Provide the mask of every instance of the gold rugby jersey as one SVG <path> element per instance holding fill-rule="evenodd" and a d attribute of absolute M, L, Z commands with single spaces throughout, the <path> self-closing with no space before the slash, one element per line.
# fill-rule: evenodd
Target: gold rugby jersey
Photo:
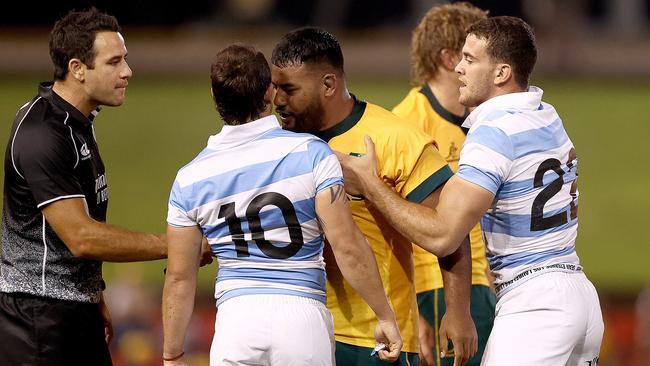
<path fill-rule="evenodd" d="M 380 177 L 390 180 L 399 194 L 410 201 L 420 202 L 452 176 L 453 172 L 432 144 L 432 138 L 416 128 L 410 127 L 392 113 L 378 106 L 355 99 L 355 105 L 350 115 L 338 124 L 327 130 L 318 132 L 318 136 L 328 142 L 332 149 L 347 154 L 356 155 L 365 154 L 364 135 L 369 135 L 375 143 Z M 412 244 L 389 225 L 379 212 L 360 198 L 350 197 L 350 205 L 354 220 L 368 240 L 373 250 L 387 295 L 394 310 L 404 343 L 403 352 L 419 352 L 417 327 L 418 313 L 415 292 Z M 376 317 L 370 308 L 342 276 L 333 261 L 333 255 L 327 264 L 327 304 L 333 315 L 336 340 L 343 343 L 371 348 L 375 346 L 374 333 Z"/>
<path fill-rule="evenodd" d="M 461 149 L 466 137 L 466 130 L 460 127 L 466 116 L 456 116 L 443 108 L 433 94 L 429 86 L 425 86 L 413 88 L 405 98 L 392 111 L 411 125 L 422 130 L 434 140 L 440 152 L 455 173 L 458 168 L 458 164 Z M 417 293 L 443 288 L 442 277 L 437 259 L 434 255 L 414 245 L 414 256 L 416 277 L 415 281 Z M 479 223 L 470 231 L 470 238 L 472 261 L 472 284 L 489 286 L 489 281 L 486 274 L 487 262 L 485 255 L 485 245 Z"/>

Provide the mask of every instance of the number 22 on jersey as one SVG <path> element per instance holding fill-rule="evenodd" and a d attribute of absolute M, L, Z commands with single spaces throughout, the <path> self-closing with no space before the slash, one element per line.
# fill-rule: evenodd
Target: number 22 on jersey
<path fill-rule="evenodd" d="M 566 173 L 558 159 L 551 158 L 542 162 L 539 166 L 536 172 L 533 183 L 535 188 L 542 187 L 545 173 L 550 170 L 554 171 L 558 177 L 545 187 L 534 200 L 531 213 L 531 231 L 540 231 L 549 229 L 566 224 L 569 220 L 575 220 L 577 216 L 578 207 L 576 203 L 577 193 L 577 172 L 576 178 L 572 183 L 570 190 L 571 199 L 569 212 L 563 211 L 544 218 L 544 206 L 548 201 L 561 191 L 564 182 L 563 177 Z M 577 156 L 574 147 L 569 151 L 569 157 L 565 167 L 572 169 Z"/>

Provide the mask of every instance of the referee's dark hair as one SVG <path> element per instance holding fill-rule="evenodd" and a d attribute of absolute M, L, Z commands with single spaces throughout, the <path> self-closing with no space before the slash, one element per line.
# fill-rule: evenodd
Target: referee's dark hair
<path fill-rule="evenodd" d="M 71 59 L 77 58 L 83 62 L 88 68 L 93 69 L 95 56 L 94 47 L 96 33 L 104 31 L 116 32 L 120 32 L 121 29 L 116 18 L 110 15 L 103 13 L 93 7 L 84 11 L 72 11 L 56 22 L 50 34 L 49 45 L 50 56 L 54 65 L 54 80 L 64 80 L 68 72 L 68 64 Z"/>
<path fill-rule="evenodd" d="M 258 118 L 268 105 L 264 98 L 271 83 L 271 73 L 269 65 L 263 54 L 252 46 L 241 44 L 233 44 L 220 51 L 216 56 L 211 67 L 211 74 L 212 92 L 217 110 L 226 125 L 239 125 Z"/>
<path fill-rule="evenodd" d="M 272 64 L 281 68 L 292 65 L 307 64 L 327 64 L 332 67 L 340 74 L 344 74 L 344 61 L 342 51 L 338 40 L 330 33 L 323 29 L 314 27 L 303 27 L 290 32 L 283 36 L 272 52 L 272 56 L 271 60 Z"/>

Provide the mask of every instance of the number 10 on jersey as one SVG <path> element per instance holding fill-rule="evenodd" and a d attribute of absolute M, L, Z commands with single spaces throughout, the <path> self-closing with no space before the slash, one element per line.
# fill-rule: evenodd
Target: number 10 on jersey
<path fill-rule="evenodd" d="M 269 257 L 276 259 L 286 259 L 295 255 L 302 248 L 304 241 L 301 228 L 293 205 L 289 199 L 283 195 L 275 192 L 266 192 L 255 197 L 250 203 L 246 209 L 245 218 L 247 220 L 252 239 L 263 253 Z M 269 205 L 278 207 L 280 210 L 285 223 L 288 229 L 290 240 L 290 244 L 283 246 L 277 246 L 265 239 L 264 228 L 262 227 L 260 215 L 262 208 Z M 240 218 L 235 215 L 235 202 L 231 202 L 221 206 L 218 215 L 219 218 L 224 218 L 229 228 L 235 248 L 238 257 L 250 257 L 248 242 L 245 240 Z"/>

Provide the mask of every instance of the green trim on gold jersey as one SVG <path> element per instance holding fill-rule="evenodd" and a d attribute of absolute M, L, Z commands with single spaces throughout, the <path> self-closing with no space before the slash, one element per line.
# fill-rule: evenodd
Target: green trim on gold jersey
<path fill-rule="evenodd" d="M 463 116 L 459 116 L 452 113 L 443 107 L 439 102 L 428 85 L 426 83 L 420 90 L 419 92 L 426 96 L 427 99 L 434 110 L 442 117 L 448 121 L 458 126 L 462 129 L 465 134 L 467 135 L 468 129 L 461 127 L 462 124 L 466 118 L 469 114 L 468 108 L 465 108 L 465 112 Z"/>
<path fill-rule="evenodd" d="M 448 165 L 445 165 L 444 167 L 434 173 L 417 187 L 410 192 L 406 197 L 406 199 L 412 202 L 417 203 L 421 202 L 439 187 L 452 177 L 454 173 Z"/>
<path fill-rule="evenodd" d="M 331 139 L 342 134 L 346 132 L 356 125 L 358 121 L 362 118 L 366 108 L 366 101 L 359 101 L 356 96 L 352 95 L 355 103 L 351 112 L 344 120 L 330 128 L 325 130 L 316 132 L 315 135 L 327 142 Z"/>

